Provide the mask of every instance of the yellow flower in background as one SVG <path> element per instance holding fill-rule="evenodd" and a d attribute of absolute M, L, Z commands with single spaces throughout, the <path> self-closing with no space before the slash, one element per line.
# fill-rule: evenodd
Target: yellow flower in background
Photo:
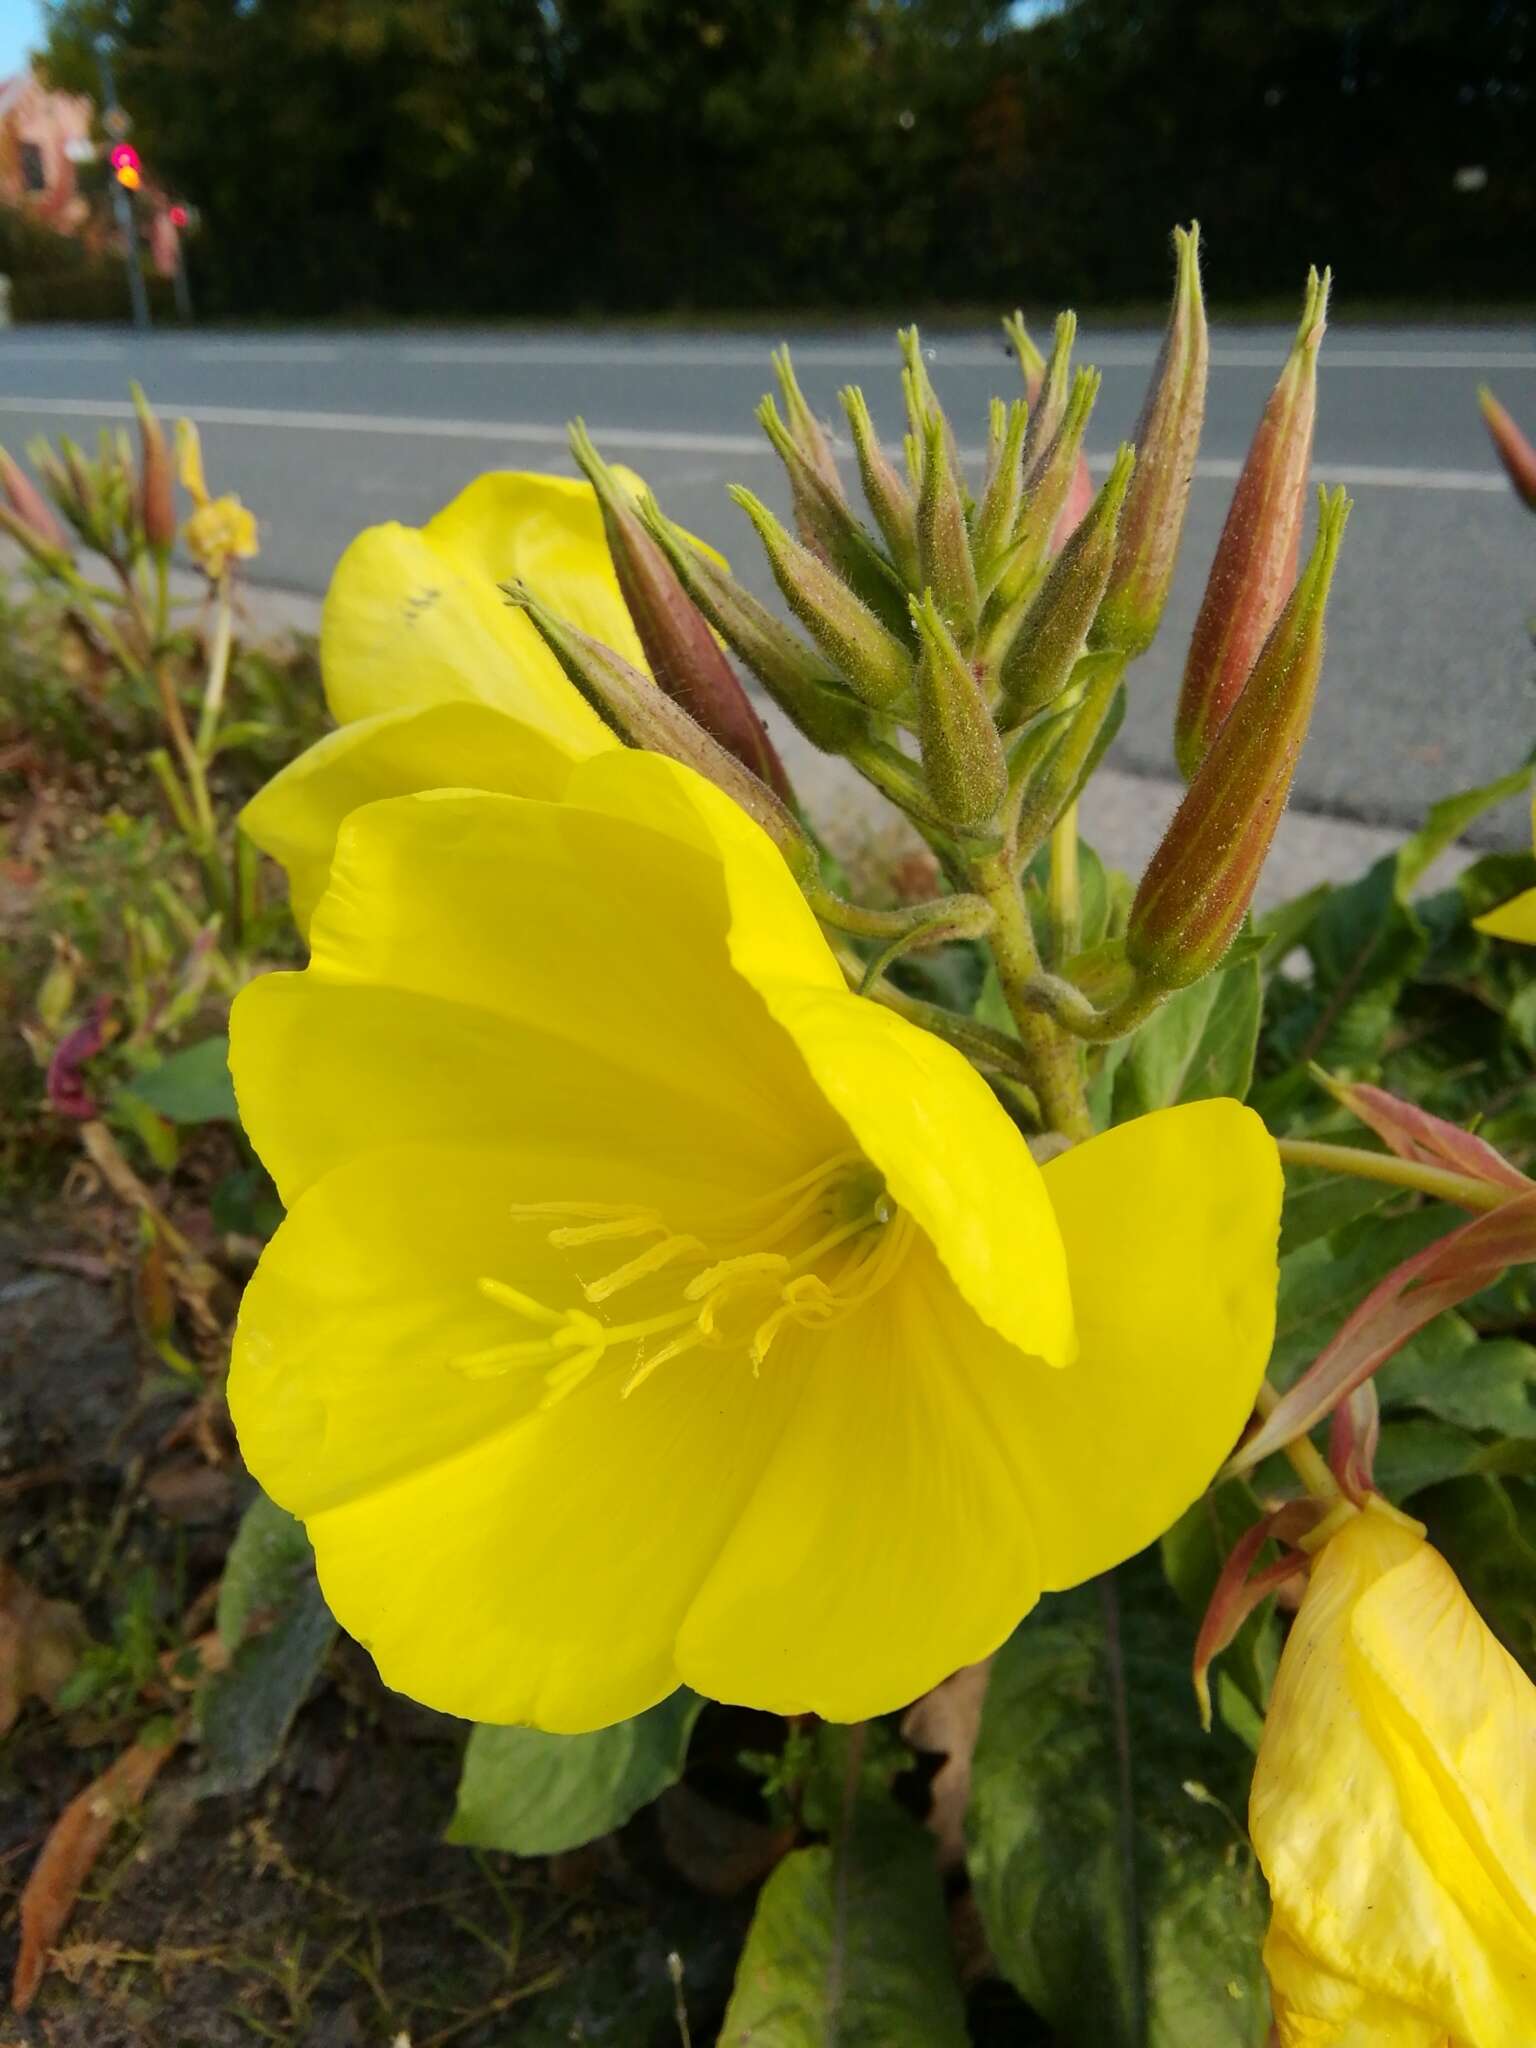
<path fill-rule="evenodd" d="M 435 787 L 462 787 L 556 799 L 576 762 L 619 744 L 566 678 L 524 612 L 508 604 L 501 585 L 523 580 L 553 609 L 643 670 L 646 665 L 609 556 L 596 495 L 588 482 L 499 471 L 481 476 L 420 530 L 391 523 L 367 529 L 348 546 L 332 578 L 322 616 L 321 663 L 327 702 L 340 727 L 279 774 L 246 808 L 241 822 L 253 840 L 287 868 L 295 916 L 304 927 L 323 891 L 340 821 L 360 803 Z"/>
<path fill-rule="evenodd" d="M 1536 1690 L 1485 1626 L 1419 1525 L 1374 1501 L 1327 1543 L 1315 1565 L 1277 1675 L 1252 1790 L 1249 1828 L 1274 1899 L 1266 1950 L 1281 2048 L 1527 2048 L 1536 2038 Z"/>
<path fill-rule="evenodd" d="M 243 1118 L 289 1209 L 242 1303 L 229 1392 L 244 1454 L 265 1489 L 308 1524 L 327 1600 L 396 1688 L 460 1716 L 578 1732 L 634 1715 L 685 1682 L 726 1701 L 850 1720 L 896 1707 L 998 1645 L 1042 1591 L 1076 1583 L 1142 1547 L 1198 1495 L 1248 1416 L 1273 1333 L 1280 1166 L 1258 1117 L 1227 1100 L 1147 1116 L 1038 1167 L 1004 1110 L 957 1051 L 851 992 L 784 862 L 761 830 L 711 784 L 664 758 L 616 748 L 575 765 L 559 802 L 443 790 L 362 807 L 342 827 L 306 973 L 265 975 L 235 1001 L 231 1056 Z"/>
<path fill-rule="evenodd" d="M 225 572 L 230 559 L 252 559 L 259 553 L 257 524 L 254 516 L 233 493 L 213 499 L 207 489 L 198 430 L 190 420 L 182 419 L 176 422 L 176 448 L 180 481 L 194 501 L 195 509 L 182 529 L 183 538 L 195 562 L 211 580 L 217 581 Z"/>
<path fill-rule="evenodd" d="M 1528 944 L 1536 944 L 1536 888 L 1520 894 L 1474 920 L 1474 928 L 1492 937 Z M 1536 840 L 1536 803 L 1533 803 L 1533 840 Z"/>

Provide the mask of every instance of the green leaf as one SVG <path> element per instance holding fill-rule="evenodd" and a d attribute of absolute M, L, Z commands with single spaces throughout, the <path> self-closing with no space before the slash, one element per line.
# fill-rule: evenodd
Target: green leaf
<path fill-rule="evenodd" d="M 1536 1672 L 1536 1487 L 1523 1481 L 1474 1475 L 1440 1486 L 1414 1505 L 1427 1524 L 1431 1541 L 1444 1554 L 1476 1608 L 1528 1673 Z"/>
<path fill-rule="evenodd" d="M 856 1803 L 844 1844 L 800 1849 L 784 1859 L 762 1890 L 717 2048 L 935 2048 L 966 2048 L 967 2036 L 931 1839 L 892 1805 Z"/>
<path fill-rule="evenodd" d="M 194 1124 L 217 1120 L 238 1121 L 238 1113 L 228 1065 L 228 1036 L 220 1033 L 188 1047 L 133 1077 L 131 1094 L 177 1124 Z"/>
<path fill-rule="evenodd" d="M 479 1725 L 473 1728 L 467 1745 L 454 1814 L 445 1836 L 449 1842 L 528 1856 L 555 1853 L 582 1845 L 616 1829 L 681 1777 L 691 1730 L 704 1702 L 696 1695 L 683 1688 L 642 1715 L 587 1735 L 553 1735 L 529 1728 Z"/>
<path fill-rule="evenodd" d="M 1392 1418 L 1383 1422 L 1373 1471 L 1377 1488 L 1393 1503 L 1405 1502 L 1426 1489 L 1476 1469 L 1482 1449 L 1476 1438 L 1451 1425 L 1428 1417 Z"/>
<path fill-rule="evenodd" d="M 1398 1353 L 1375 1376 L 1383 1409 L 1413 1407 L 1463 1430 L 1492 1432 L 1503 1438 L 1530 1439 L 1536 1436 L 1536 1349 L 1514 1338 L 1481 1339 L 1465 1317 L 1453 1311 L 1439 1317 Z"/>
<path fill-rule="evenodd" d="M 1116 1123 L 1180 1102 L 1227 1096 L 1245 1100 L 1251 1079 L 1261 1011 L 1261 988 L 1257 960 L 1248 959 L 1175 994 L 1136 1032 L 1115 1077 L 1113 1104 Z"/>
<path fill-rule="evenodd" d="M 1268 1373 L 1278 1386 L 1285 1389 L 1314 1358 L 1367 1293 L 1396 1266 L 1457 1226 L 1457 1216 L 1441 1207 L 1433 1206 L 1396 1217 L 1369 1216 L 1327 1238 L 1315 1239 L 1281 1260 L 1275 1339 Z"/>
<path fill-rule="evenodd" d="M 1433 861 L 1465 832 L 1466 827 L 1492 807 L 1525 793 L 1531 785 L 1532 765 L 1528 764 L 1491 783 L 1445 798 L 1431 807 L 1423 827 L 1404 841 L 1397 854 L 1399 885 L 1403 892 L 1410 891 Z"/>
<path fill-rule="evenodd" d="M 226 1557 L 216 1611 L 216 1626 L 226 1648 L 233 1653 L 240 1647 L 252 1618 L 267 1609 L 278 1609 L 291 1601 L 300 1574 L 312 1570 L 312 1549 L 302 1523 L 259 1492 L 245 1511 Z"/>
<path fill-rule="evenodd" d="M 1225 1731 L 1201 1735 L 1189 1680 L 1193 1629 L 1146 1558 L 1093 1586 L 1046 1600 L 997 1655 L 973 1765 L 970 1866 L 977 1902 L 993 1954 L 1008 1978 L 1053 2027 L 1060 2048 L 1262 2048 L 1270 2024 L 1259 1956 L 1267 1908 L 1262 1880 L 1236 1817 L 1245 1803 L 1249 1759 Z"/>
<path fill-rule="evenodd" d="M 1400 1191 L 1384 1183 L 1370 1181 L 1354 1175 L 1323 1170 L 1287 1168 L 1280 1238 L 1281 1258 L 1402 1197 Z"/>
<path fill-rule="evenodd" d="M 277 1760 L 293 1720 L 321 1670 L 338 1630 L 312 1573 L 302 1578 L 285 1611 L 269 1629 L 244 1643 L 228 1668 L 208 1681 L 199 1698 L 198 1717 L 205 1770 L 198 1787 L 204 1795 L 247 1790 L 256 1785 Z"/>

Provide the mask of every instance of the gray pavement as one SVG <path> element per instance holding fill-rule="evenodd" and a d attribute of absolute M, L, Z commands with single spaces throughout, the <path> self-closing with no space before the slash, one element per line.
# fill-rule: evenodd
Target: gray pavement
<path fill-rule="evenodd" d="M 0 337 L 0 439 L 16 450 L 35 432 L 85 434 L 127 415 L 126 380 L 137 375 L 162 410 L 199 417 L 214 487 L 236 488 L 264 520 L 259 580 L 302 594 L 322 591 L 340 549 L 360 526 L 388 518 L 420 522 L 480 468 L 516 465 L 570 473 L 563 422 L 582 412 L 601 447 L 643 471 L 673 515 L 720 546 L 763 595 L 771 588 L 746 522 L 724 498 L 724 483 L 739 479 L 784 508 L 779 476 L 750 419 L 779 330 L 758 334 L 589 331 L 165 334 L 143 337 L 102 329 L 21 329 Z M 1536 432 L 1536 333 L 1529 328 L 1335 327 L 1323 348 L 1317 475 L 1349 483 L 1357 501 L 1335 589 L 1327 673 L 1296 793 L 1300 810 L 1373 824 L 1413 824 L 1435 797 L 1506 771 L 1536 742 L 1536 664 L 1525 623 L 1536 607 L 1536 525 L 1504 488 L 1476 414 L 1475 386 L 1485 379 Z M 1158 645 L 1132 673 L 1130 710 L 1112 759 L 1124 803 L 1151 816 L 1169 792 L 1135 806 L 1136 778 L 1165 779 L 1171 767 L 1169 729 L 1185 645 L 1239 462 L 1291 335 L 1283 328 L 1216 330 L 1208 416 L 1178 580 Z M 795 358 L 812 403 L 834 416 L 839 384 L 862 382 L 883 430 L 895 435 L 900 417 L 894 348 L 886 333 L 858 329 L 796 333 Z M 999 339 L 980 333 L 933 336 L 930 369 L 966 447 L 982 441 L 987 397 L 1018 388 Z M 1079 354 L 1105 372 L 1089 453 L 1101 461 L 1133 426 L 1158 336 L 1086 329 Z M 1521 845 L 1529 824 L 1517 805 L 1484 823 L 1481 838 Z"/>

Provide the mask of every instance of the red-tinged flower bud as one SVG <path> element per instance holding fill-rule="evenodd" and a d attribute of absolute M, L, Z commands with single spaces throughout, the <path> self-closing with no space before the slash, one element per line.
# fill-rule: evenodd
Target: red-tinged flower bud
<path fill-rule="evenodd" d="M 64 532 L 52 508 L 29 476 L 5 449 L 0 448 L 0 483 L 16 523 L 8 529 L 31 552 L 48 551 L 68 557 L 69 549 Z M 25 540 L 18 529 L 25 529 Z"/>
<path fill-rule="evenodd" d="M 1284 809 L 1308 726 L 1323 658 L 1326 602 L 1350 501 L 1341 489 L 1320 495 L 1319 525 L 1312 554 L 1243 691 L 1213 743 L 1148 866 L 1132 905 L 1127 932 L 1127 955 L 1145 981 L 1171 991 L 1198 980 L 1217 966 L 1238 932 Z"/>
<path fill-rule="evenodd" d="M 151 549 L 167 552 L 174 543 L 177 527 L 174 491 L 174 468 L 168 445 L 159 422 L 138 383 L 132 382 L 130 389 L 140 432 L 141 456 L 139 479 L 139 512 L 146 539 Z"/>
<path fill-rule="evenodd" d="M 1293 347 L 1259 424 L 1230 505 L 1191 641 L 1175 725 L 1175 750 L 1182 773 L 1191 778 L 1237 699 L 1296 577 L 1316 409 L 1317 358 L 1325 327 L 1331 273 L 1310 272 L 1303 312 Z"/>
<path fill-rule="evenodd" d="M 764 688 L 771 699 L 815 745 L 838 755 L 867 735 L 870 720 L 866 708 L 839 683 L 826 656 L 802 641 L 735 579 L 715 557 L 665 517 L 655 499 L 647 494 L 639 501 L 638 512 L 649 533 L 662 548 L 692 601 Z"/>
<path fill-rule="evenodd" d="M 723 746 L 788 801 L 793 800 L 789 779 L 764 727 L 706 621 L 688 597 L 664 554 L 646 531 L 617 476 L 601 458 L 580 420 L 570 426 L 571 450 L 596 492 L 620 589 L 656 682 Z"/>
<path fill-rule="evenodd" d="M 716 784 L 771 836 L 801 885 L 819 883 L 819 864 L 813 847 L 786 805 L 732 753 L 725 749 L 675 701 L 613 650 L 553 614 L 522 583 L 503 586 L 510 601 L 524 611 L 570 681 L 617 735 L 632 745 L 680 761 Z"/>
<path fill-rule="evenodd" d="M 1114 648 L 1130 657 L 1143 652 L 1155 635 L 1173 578 L 1204 414 L 1209 347 L 1198 260 L 1198 226 L 1175 231 L 1178 270 L 1171 317 L 1135 436 L 1137 471 L 1121 525 L 1120 555 L 1091 640 L 1095 647 Z"/>
<path fill-rule="evenodd" d="M 1344 1107 L 1373 1130 L 1396 1156 L 1434 1171 L 1453 1173 L 1466 1179 L 1513 1195 L 1531 1192 L 1533 1182 L 1484 1139 L 1372 1084 L 1338 1080 L 1317 1067 L 1312 1068 L 1313 1077 Z"/>
<path fill-rule="evenodd" d="M 950 825 L 962 832 L 982 830 L 994 819 L 1007 792 L 1008 774 L 1006 757 L 983 690 L 954 639 L 931 590 L 910 605 L 921 648 L 915 676 L 918 705 L 918 734 L 925 780 L 936 811 Z"/>
<path fill-rule="evenodd" d="M 1091 510 L 1055 562 L 1002 661 L 997 722 L 1005 730 L 1018 725 L 1058 696 L 1066 687 L 1085 644 L 1115 560 L 1119 519 L 1135 466 L 1134 450 L 1121 446 L 1109 476 Z"/>
<path fill-rule="evenodd" d="M 882 448 L 861 389 L 849 386 L 838 394 L 849 423 L 865 496 L 903 584 L 914 584 L 918 578 L 915 503 L 908 485 Z"/>
<path fill-rule="evenodd" d="M 980 603 L 976 572 L 971 550 L 962 484 L 946 445 L 942 415 L 930 412 L 924 430 L 923 472 L 917 507 L 917 536 L 921 578 L 950 629 L 969 645 L 978 624 Z"/>
<path fill-rule="evenodd" d="M 819 473 L 807 460 L 778 413 L 772 397 L 763 398 L 755 415 L 788 472 L 796 525 L 804 544 L 844 578 L 856 595 L 892 630 L 901 630 L 905 619 L 905 596 L 900 580 L 866 529 L 850 509 L 840 487 L 830 490 Z"/>
<path fill-rule="evenodd" d="M 1478 395 L 1480 408 L 1497 453 L 1519 498 L 1528 509 L 1536 513 L 1536 448 L 1487 386 L 1480 386 Z"/>
<path fill-rule="evenodd" d="M 732 486 L 728 495 L 750 516 L 764 545 L 774 577 L 789 606 L 820 645 L 852 692 L 880 713 L 896 715 L 911 709 L 912 659 L 906 647 L 817 555 L 796 541 L 760 500 L 741 486 Z"/>

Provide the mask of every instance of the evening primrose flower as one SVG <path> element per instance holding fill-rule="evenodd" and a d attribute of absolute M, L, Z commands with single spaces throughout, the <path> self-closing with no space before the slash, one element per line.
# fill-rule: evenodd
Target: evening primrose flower
<path fill-rule="evenodd" d="M 1314 1566 L 1278 1672 L 1251 1793 L 1250 1832 L 1271 1889 L 1274 1915 L 1265 1949 L 1281 2048 L 1527 2048 L 1536 2037 L 1536 1689 L 1486 1628 L 1420 1526 L 1374 1498 L 1327 1542 Z"/>
<path fill-rule="evenodd" d="M 1492 937 L 1527 944 L 1536 944 L 1536 888 L 1525 891 L 1474 920 L 1474 928 Z M 1536 803 L 1533 803 L 1533 840 L 1536 840 Z"/>
<path fill-rule="evenodd" d="M 241 816 L 247 834 L 287 869 L 295 918 L 304 928 L 323 890 L 340 822 L 359 803 L 434 787 L 463 787 L 555 799 L 576 762 L 620 744 L 571 685 L 523 611 L 509 605 L 502 585 L 523 581 L 553 610 L 642 669 L 645 661 L 608 553 L 598 499 L 589 483 L 534 474 L 495 472 L 480 476 L 419 530 L 391 522 L 364 530 L 346 549 L 329 586 L 322 615 L 321 668 L 327 703 L 340 728 L 304 753 L 261 791 Z M 635 489 L 640 479 L 617 471 Z"/>
<path fill-rule="evenodd" d="M 252 559 L 259 551 L 256 519 L 236 495 L 226 494 L 213 499 L 206 485 L 198 428 L 188 419 L 179 419 L 176 424 L 176 444 L 179 478 L 194 502 L 195 509 L 183 528 L 182 536 L 196 564 L 214 582 L 224 575 L 230 559 Z"/>
<path fill-rule="evenodd" d="M 1096 1574 L 1146 1544 L 1198 1494 L 1248 1416 L 1272 1336 L 1280 1175 L 1274 1146 L 1251 1111 L 1219 1099 L 1175 1108 L 1116 1129 L 1039 1168 L 995 1096 L 956 1050 L 849 989 L 789 870 L 762 830 L 714 786 L 676 761 L 618 749 L 577 764 L 559 802 L 444 789 L 364 806 L 343 823 L 304 973 L 264 975 L 236 998 L 231 1057 L 243 1118 L 289 1209 L 244 1296 L 229 1391 L 246 1461 L 272 1497 L 306 1521 L 327 1600 L 395 1688 L 463 1717 L 580 1732 L 633 1716 L 684 1683 L 725 1701 L 852 1720 L 895 1707 L 998 1646 L 1040 1593 Z"/>

